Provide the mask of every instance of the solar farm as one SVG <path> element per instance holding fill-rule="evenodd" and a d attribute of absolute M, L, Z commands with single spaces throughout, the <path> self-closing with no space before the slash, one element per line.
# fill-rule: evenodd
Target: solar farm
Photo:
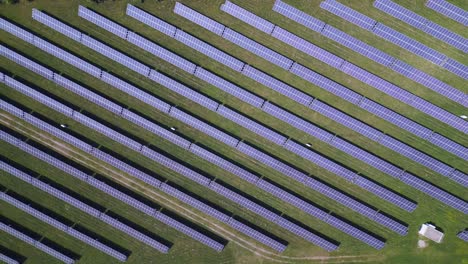
<path fill-rule="evenodd" d="M 108 1 L 98 4 L 85 0 L 67 1 L 35 0 L 0 7 L 0 263 L 295 263 L 463 263 L 468 261 L 468 55 L 468 5 L 462 0 L 361 0 L 286 0 Z M 426 222 L 445 234 L 440 244 L 417 235 L 420 226 Z"/>

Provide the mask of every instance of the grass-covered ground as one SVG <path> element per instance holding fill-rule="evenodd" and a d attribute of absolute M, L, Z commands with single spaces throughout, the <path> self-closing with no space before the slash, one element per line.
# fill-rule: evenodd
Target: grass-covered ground
<path fill-rule="evenodd" d="M 169 127 L 174 125 L 180 133 L 272 180 L 348 220 L 386 239 L 388 244 L 382 251 L 378 251 L 250 185 L 209 163 L 104 110 L 2 57 L 0 61 L 0 68 L 38 89 L 52 93 L 65 101 L 110 123 L 205 172 L 234 186 L 325 235 L 341 243 L 339 251 L 327 253 L 319 248 L 243 209 L 213 192 L 194 184 L 177 174 L 16 92 L 4 85 L 0 85 L 0 95 L 20 104 L 56 122 L 69 124 L 70 130 L 113 151 L 274 234 L 289 242 L 288 248 L 282 255 L 286 257 L 334 257 L 327 260 L 276 258 L 293 263 L 363 261 L 385 263 L 459 263 L 468 261 L 468 246 L 454 235 L 468 226 L 468 220 L 465 215 L 415 190 L 371 167 L 252 107 L 97 27 L 77 16 L 78 4 L 85 5 L 157 43 L 247 89 L 319 125 L 466 200 L 468 196 L 465 189 L 442 176 L 393 152 L 259 84 L 125 15 L 126 2 L 130 2 L 250 64 L 411 145 L 467 173 L 466 161 L 436 147 L 295 76 L 187 21 L 172 13 L 175 1 L 111 1 L 98 5 L 76 0 L 37 0 L 12 6 L 0 5 L 0 15 L 16 23 L 83 58 L 188 111 L 271 154 L 276 156 L 345 192 L 408 224 L 409 235 L 402 237 L 335 202 L 290 180 L 286 177 L 246 156 L 120 92 L 106 84 L 4 32 L 0 31 L 0 42 L 45 65 Z M 1 143 L 0 154 L 72 190 L 175 244 L 168 255 L 164 255 L 32 187 L 4 173 L 0 172 L 0 184 L 89 229 L 131 252 L 128 263 L 269 263 L 273 261 L 258 256 L 235 243 L 229 243 L 223 252 L 218 253 L 123 204 L 7 144 Z M 89 49 L 32 20 L 31 8 L 40 9 L 207 95 L 301 142 L 310 142 L 315 150 L 418 202 L 416 212 L 409 213 L 373 196 L 359 188 L 261 138 L 255 134 L 138 75 Z M 182 2 L 265 45 L 366 96 L 466 146 L 468 142 L 466 135 L 312 58 L 218 10 L 223 0 L 198 0 Z M 273 1 L 253 0 L 234 2 L 324 48 L 458 115 L 466 114 L 466 109 L 362 56 L 294 23 L 271 11 Z M 464 92 L 468 91 L 466 81 L 426 61 L 320 9 L 318 0 L 286 1 L 302 10 L 379 48 L 441 79 Z M 0 214 L 42 235 L 81 256 L 79 263 L 113 263 L 115 260 L 0 201 Z M 373 8 L 370 0 L 342 2 L 401 31 L 463 63 L 468 63 L 468 57 L 456 49 L 413 29 Z M 1 232 L 0 246 L 10 249 L 27 258 L 26 263 L 55 263 L 53 258 Z M 424 7 L 424 0 L 407 2 L 401 0 L 397 2 L 466 37 L 468 33 L 464 27 Z M 417 249 L 417 231 L 422 223 L 430 221 L 443 229 L 446 235 L 442 244 L 429 243 L 427 248 Z M 171 208 L 164 200 L 153 200 L 158 205 Z M 334 258 L 357 255 L 361 258 Z M 462 7 L 464 1 L 452 1 Z M 17 121 L 19 125 L 29 127 L 23 122 Z"/>

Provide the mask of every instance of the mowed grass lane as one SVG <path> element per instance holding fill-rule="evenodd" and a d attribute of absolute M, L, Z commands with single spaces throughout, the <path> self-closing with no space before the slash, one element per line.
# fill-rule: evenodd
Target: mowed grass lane
<path fill-rule="evenodd" d="M 57 33 L 53 33 L 30 18 L 31 6 L 26 5 L 15 7 L 15 12 L 6 12 L 6 16 L 32 30 L 101 66 L 172 102 L 237 135 L 315 175 L 393 215 L 411 225 L 410 231 L 416 231 L 419 224 L 427 219 L 428 215 L 440 215 L 440 222 L 447 222 L 442 216 L 442 212 L 449 212 L 454 216 L 451 224 L 454 233 L 467 224 L 456 223 L 462 215 L 441 205 L 431 209 L 437 202 L 417 193 L 360 162 L 351 159 L 297 131 L 280 123 L 234 99 L 155 58 L 104 31 L 76 17 L 77 5 L 71 8 L 63 3 L 46 4 L 41 2 L 38 8 L 44 10 L 115 47 L 177 79 L 184 82 L 229 105 L 295 138 L 314 143 L 314 148 L 344 163 L 352 168 L 361 170 L 378 181 L 405 194 L 419 203 L 419 207 L 415 213 L 408 214 L 389 205 L 376 201 L 355 187 L 341 181 L 327 172 L 295 157 L 231 123 L 225 121 L 162 87 L 141 78 L 112 62 Z M 416 248 L 415 239 L 402 238 L 387 231 L 329 200 L 287 180 L 284 176 L 258 165 L 250 159 L 224 146 L 196 131 L 156 112 L 100 82 L 46 54 L 2 32 L 2 38 L 11 46 L 53 68 L 60 71 L 113 98 L 136 109 L 166 125 L 179 127 L 179 132 L 196 140 L 299 193 L 317 203 L 389 239 L 388 244 L 384 251 L 398 252 L 397 248 L 405 246 Z M 210 173 L 221 178 L 294 217 L 325 234 L 342 242 L 342 248 L 333 255 L 373 252 L 370 248 L 311 218 L 247 185 L 207 163 L 146 133 L 122 120 L 118 119 L 81 99 L 44 80 L 39 82 L 37 77 L 9 62 L 2 61 L 2 67 L 42 87 L 102 118 L 156 145 L 160 148 Z M 306 112 L 302 107 L 296 106 L 290 101 L 219 65 L 186 47 L 124 16 L 125 4 L 108 3 L 109 4 L 90 7 L 116 21 L 120 22 L 154 41 L 163 45 L 205 67 L 267 98 L 300 114 Z M 157 4 L 146 3 L 141 7 L 216 45 L 220 41 L 221 48 L 247 61 L 255 66 L 264 67 L 266 71 L 291 83 L 300 83 L 297 79 L 245 52 L 213 37 L 208 33 L 171 14 L 172 2 L 165 2 Z M 130 154 L 122 147 L 73 123 L 71 129 L 96 141 L 107 147 L 126 156 L 197 193 L 228 208 L 235 206 L 213 194 L 195 186 L 161 168 L 137 154 Z M 366 148 L 371 147 L 363 144 L 365 140 L 343 128 L 315 115 L 308 111 L 308 118 Z M 228 16 L 222 15 L 218 9 L 221 2 L 214 4 L 210 1 L 202 1 L 195 3 L 186 3 L 198 10 L 202 10 L 212 17 L 220 17 L 219 21 L 227 24 Z M 45 109 L 39 104 L 30 102 L 23 97 L 5 90 L 5 94 L 56 120 L 60 120 L 59 115 Z M 310 252 L 310 246 L 296 237 L 279 232 L 283 238 L 291 242 L 289 253 Z M 272 225 L 258 221 L 255 217 L 236 209 L 243 216 L 273 232 L 278 230 Z M 444 181 L 443 187 L 460 195 L 463 191 L 435 174 L 432 179 Z M 335 99 L 315 88 L 314 96 Z M 380 124 L 369 121 L 373 126 L 392 127 L 384 123 Z M 258 11 L 271 9 L 271 2 L 264 8 L 255 7 Z M 392 158 L 400 162 L 411 163 L 403 158 Z M 356 109 L 348 106 L 350 114 L 355 115 Z M 285 46 L 280 48 L 295 53 L 293 49 Z M 438 158 L 442 159 L 447 153 L 440 152 Z M 461 164 L 460 160 L 451 158 L 448 160 Z M 383 153 L 388 153 L 385 149 L 376 146 Z M 312 85 L 301 84 L 308 89 Z M 250 29 L 255 34 L 250 37 L 256 38 L 255 31 Z M 403 134 L 400 130 L 393 128 L 397 132 Z M 333 79 L 335 75 L 327 75 Z M 436 217 L 430 217 L 435 221 Z"/>

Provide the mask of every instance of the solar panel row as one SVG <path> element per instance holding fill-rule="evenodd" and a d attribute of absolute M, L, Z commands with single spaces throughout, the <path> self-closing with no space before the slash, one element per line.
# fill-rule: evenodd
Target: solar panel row
<path fill-rule="evenodd" d="M 320 7 L 346 20 L 372 32 L 378 36 L 399 46 L 429 61 L 441 66 L 451 72 L 465 79 L 468 79 L 468 67 L 463 64 L 448 57 L 440 52 L 433 49 L 417 41 L 412 38 L 370 18 L 356 11 L 351 8 L 340 3 L 335 0 L 325 0 L 320 5 Z M 372 20 L 375 24 L 370 28 L 367 23 L 361 23 L 368 20 Z M 436 26 L 434 25 L 430 28 L 431 32 L 436 31 Z M 447 64 L 447 60 L 451 60 L 451 64 Z"/>
<path fill-rule="evenodd" d="M 0 160 L 0 169 L 1 169 L 18 178 L 42 190 L 55 197 L 80 210 L 109 224 L 115 228 L 148 245 L 164 253 L 169 252 L 169 247 L 151 238 L 127 225 L 115 219 L 109 219 L 109 217 L 93 207 L 69 195 L 54 187 L 15 168 Z"/>
<path fill-rule="evenodd" d="M 88 177 L 84 179 L 79 178 L 94 187 L 133 207 L 138 210 L 152 217 L 156 218 L 155 213 L 156 209 L 151 207 L 132 197 L 99 180 L 92 177 Z M 24 151 L 42 160 L 75 177 L 78 174 L 84 173 L 75 168 L 45 153 L 34 147 L 23 142 L 15 145 Z M 178 220 L 171 217 L 166 217 L 165 220 L 169 226 L 184 226 L 183 233 L 212 248 L 220 252 L 224 247 L 224 245 L 202 234 L 198 231 L 182 223 Z M 11 138 L 11 136 L 0 130 L 0 137 L 4 138 L 5 137 Z M 169 224 L 172 220 L 173 224 Z"/>
<path fill-rule="evenodd" d="M 368 84 L 378 88 L 396 97 L 405 102 L 411 102 L 415 100 L 415 96 L 376 76 L 348 62 L 340 63 L 340 68 L 346 73 Z M 362 101 L 361 96 L 351 91 L 341 94 L 335 90 L 338 88 L 344 88 L 343 90 L 348 89 L 337 85 L 330 85 L 330 81 L 315 73 L 302 65 L 295 63 L 291 69 L 291 71 L 315 84 L 321 86 L 331 92 L 345 98 L 354 103 Z M 379 131 L 377 131 L 371 127 L 366 125 L 361 122 L 355 122 L 356 124 L 350 124 L 353 119 L 351 119 L 347 122 L 348 117 L 343 114 L 331 114 L 329 113 L 335 109 L 328 107 L 328 111 L 323 114 L 331 118 L 376 141 L 384 134 Z M 431 109 L 434 116 L 444 115 L 438 119 L 445 119 L 454 115 L 451 114 L 447 115 L 442 112 L 445 110 L 438 109 L 417 97 L 422 103 L 424 110 Z M 434 169 L 434 167 L 444 167 L 451 168 L 446 165 L 431 158 L 431 164 L 436 164 L 436 166 L 429 166 L 429 168 Z M 236 10 L 244 10 L 242 14 L 248 13 L 252 18 L 257 16 L 239 7 L 236 7 Z M 454 125 L 461 127 L 459 128 L 464 130 L 465 121 L 458 119 L 462 121 Z M 435 170 L 438 172 L 446 176 L 450 174 L 445 171 Z M 231 13 L 232 16 L 239 17 L 237 13 Z M 291 37 L 287 42 L 285 43 L 291 43 Z M 422 161 L 414 160 L 416 161 L 424 165 Z M 312 105 L 320 102 L 315 101 Z M 421 153 L 423 156 L 428 157 L 427 155 Z M 399 153 L 405 155 L 404 151 Z M 421 109 L 419 105 L 415 107 Z M 411 158 L 412 156 L 406 155 L 407 157 Z M 253 26 L 258 28 L 257 24 Z M 233 3 L 229 5 L 235 6 Z M 443 110 L 441 111 L 434 111 L 436 110 Z M 316 110 L 313 106 L 312 109 Z"/>
<path fill-rule="evenodd" d="M 400 5 L 395 3 L 390 0 L 378 0 L 374 2 L 374 7 L 416 28 L 421 30 L 434 37 L 445 42 L 450 45 L 464 52 L 468 52 L 468 43 L 465 38 L 447 29 Z"/>
<path fill-rule="evenodd" d="M 4 192 L 0 192 L 0 199 L 6 202 L 20 210 L 62 231 L 83 242 L 89 245 L 118 260 L 123 262 L 127 260 L 127 256 L 123 253 L 118 251 L 99 241 L 81 232 L 77 231 L 78 235 L 73 232 L 69 233 L 68 231 L 70 227 L 63 223 L 53 218 L 30 206 L 18 200 Z"/>
<path fill-rule="evenodd" d="M 11 258 L 8 256 L 2 253 L 0 253 L 0 261 L 1 261 L 7 264 L 19 264 L 19 262 L 12 258 Z"/>
<path fill-rule="evenodd" d="M 468 242 L 468 231 L 466 230 L 462 231 L 457 234 L 457 237 L 467 242 Z"/>
<path fill-rule="evenodd" d="M 466 26 L 468 26 L 468 12 L 463 9 L 448 2 L 443 0 L 429 0 L 426 2 L 426 6 L 441 14 L 454 20 Z"/>
<path fill-rule="evenodd" d="M 354 51 L 368 58 L 397 72 L 414 81 L 419 83 L 436 92 L 458 103 L 468 107 L 468 95 L 459 90 L 420 70 L 415 68 L 364 42 L 330 25 L 326 24 L 318 19 L 295 8 L 279 0 L 276 0 L 274 5 L 273 10 L 302 25 L 325 36 Z M 317 29 L 317 24 L 320 24 L 320 29 Z M 290 45 L 297 45 L 291 41 Z M 308 21 L 314 21 L 314 23 L 308 23 Z M 399 67 L 399 65 L 404 65 L 404 67 Z M 279 38 L 275 35 L 271 35 L 277 38 Z"/>
<path fill-rule="evenodd" d="M 0 230 L 9 234 L 26 243 L 31 245 L 44 252 L 52 256 L 58 260 L 68 264 L 72 264 L 75 263 L 75 260 L 61 253 L 56 250 L 49 247 L 41 243 L 33 238 L 3 222 L 0 222 Z"/>
<path fill-rule="evenodd" d="M 229 111 L 229 114 L 232 115 L 232 111 Z M 282 141 L 286 140 L 285 139 L 285 138 L 281 140 Z M 222 105 L 220 108 L 221 110 Z M 226 112 L 225 110 L 224 112 Z M 171 111 L 172 111 L 172 110 L 171 109 Z"/>

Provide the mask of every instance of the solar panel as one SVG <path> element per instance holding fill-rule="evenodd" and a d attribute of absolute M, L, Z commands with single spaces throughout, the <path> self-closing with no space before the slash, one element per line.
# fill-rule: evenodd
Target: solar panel
<path fill-rule="evenodd" d="M 220 104 L 214 100 L 174 80 L 154 70 L 152 70 L 149 76 L 150 79 L 166 87 L 172 91 L 177 93 L 189 99 L 210 110 L 215 111 Z"/>
<path fill-rule="evenodd" d="M 33 43 L 33 39 L 35 36 L 31 33 L 17 26 L 2 18 L 0 18 L 0 28 L 9 33 L 29 43 Z"/>
<path fill-rule="evenodd" d="M 457 234 L 457 237 L 465 241 L 466 242 L 468 242 L 468 231 L 466 230 L 462 231 Z"/>
<path fill-rule="evenodd" d="M 261 216 L 270 221 L 275 221 L 279 216 L 279 215 L 258 204 L 231 190 L 215 182 L 211 182 L 209 186 L 213 191 L 226 197 L 232 201 Z"/>
<path fill-rule="evenodd" d="M 229 28 L 226 28 L 223 33 L 222 37 L 247 50 L 280 67 L 284 69 L 289 69 L 293 63 L 292 60 L 274 51 L 260 44 Z"/>
<path fill-rule="evenodd" d="M 33 246 L 36 247 L 36 248 L 48 254 L 65 263 L 74 263 L 75 261 L 67 256 L 57 251 L 42 243 L 38 241 Z"/>
<path fill-rule="evenodd" d="M 156 162 L 180 174 L 185 177 L 190 179 L 200 184 L 205 186 L 209 184 L 210 179 L 203 175 L 165 156 L 155 151 L 150 149 L 147 147 L 143 147 L 141 153 L 142 154 Z"/>
<path fill-rule="evenodd" d="M 465 147 L 439 134 L 435 133 L 433 133 L 429 139 L 430 142 L 466 160 L 468 160 L 468 148 Z"/>
<path fill-rule="evenodd" d="M 133 32 L 128 33 L 127 41 L 149 52 L 155 56 L 160 58 L 181 69 L 191 74 L 194 72 L 197 66 L 193 63 L 170 51 L 144 38 Z"/>
<path fill-rule="evenodd" d="M 315 99 L 311 96 L 306 94 L 279 80 L 274 78 L 267 74 L 247 64 L 242 71 L 243 74 L 259 83 L 264 85 L 279 93 L 284 95 L 297 102 L 304 105 L 308 105 Z"/>
<path fill-rule="evenodd" d="M 78 112 L 74 112 L 73 119 L 78 122 L 116 141 L 136 151 L 140 151 L 143 145 L 140 143 L 128 137 L 123 135 L 112 129 Z"/>
<path fill-rule="evenodd" d="M 24 111 L 4 101 L 0 99 L 0 109 L 1 109 L 11 114 L 20 118 L 23 118 L 24 116 Z"/>
<path fill-rule="evenodd" d="M 465 79 L 468 79 L 468 67 L 463 64 L 450 58 L 446 60 L 446 61 L 442 66 L 442 67 L 451 72 Z"/>
<path fill-rule="evenodd" d="M 276 26 L 272 34 L 273 37 L 303 52 L 308 55 L 317 59 L 335 68 L 339 68 L 344 61 L 345 60 L 325 50 L 301 38 L 278 26 Z M 256 27 L 256 25 L 250 25 Z"/>
<path fill-rule="evenodd" d="M 315 72 L 304 66 L 294 62 L 294 64 L 289 71 L 294 74 L 329 92 L 338 96 L 356 105 L 363 97 L 363 96 L 335 82 Z"/>
<path fill-rule="evenodd" d="M 468 175 L 460 171 L 456 170 L 449 175 L 449 176 L 452 180 L 457 182 L 465 187 L 468 187 Z"/>
<path fill-rule="evenodd" d="M 241 178 L 249 182 L 254 183 L 260 178 L 258 176 L 244 169 L 225 159 L 224 159 L 217 155 L 193 143 L 190 147 L 190 151 L 196 155 L 208 161 Z"/>
<path fill-rule="evenodd" d="M 126 39 L 126 37 L 128 30 L 125 28 L 109 20 L 104 18 L 91 10 L 84 7 L 80 5 L 78 11 L 78 16 L 79 16 L 87 20 L 92 23 L 104 28 L 108 31 L 109 31 L 118 36 L 124 39 Z"/>
<path fill-rule="evenodd" d="M 93 76 L 97 78 L 101 77 L 102 70 L 97 67 L 66 51 L 34 35 L 34 46 L 35 46 L 48 53 L 72 65 Z"/>
<path fill-rule="evenodd" d="M 220 63 L 229 67 L 230 68 L 240 72 L 245 64 L 245 63 L 226 53 L 214 47 L 207 43 L 202 41 L 191 35 L 179 29 L 178 29 L 175 34 L 174 38 L 184 44 L 190 47 Z"/>
<path fill-rule="evenodd" d="M 196 129 L 201 131 L 206 134 L 230 146 L 236 146 L 239 140 L 232 136 L 206 123 L 205 123 L 198 119 L 174 107 L 172 107 L 169 115 L 179 120 Z"/>
<path fill-rule="evenodd" d="M 264 99 L 251 93 L 248 91 L 206 70 L 198 66 L 194 75 L 199 78 L 209 83 L 230 94 L 251 105 L 255 107 L 260 108 L 265 101 Z"/>
<path fill-rule="evenodd" d="M 274 24 L 266 20 L 259 17 L 244 9 L 243 9 L 229 1 L 225 1 L 225 3 L 221 5 L 220 9 L 225 12 L 235 17 L 244 21 L 249 21 L 246 23 L 250 24 L 254 24 L 257 25 L 257 28 L 262 31 L 268 34 L 271 34 L 275 26 Z"/>
<path fill-rule="evenodd" d="M 148 76 L 150 69 L 149 67 L 120 52 L 119 52 L 100 42 L 88 36 L 83 36 L 81 43 L 86 46 L 107 57 L 115 61 L 136 72 L 145 76 Z"/>
<path fill-rule="evenodd" d="M 208 246 L 214 249 L 219 252 L 223 250 L 224 246 L 223 244 L 201 233 L 179 221 L 175 219 L 170 217 L 164 213 L 159 211 L 154 214 L 154 218 L 155 218 L 164 223 L 179 231 Z"/>
<path fill-rule="evenodd" d="M 72 116 L 74 110 L 69 107 L 62 104 L 53 99 L 42 94 L 17 81 L 9 76 L 5 75 L 4 77 L 6 85 L 15 90 L 25 95 L 30 97 L 35 100 L 67 116 Z"/>
<path fill-rule="evenodd" d="M 171 106 L 167 103 L 157 98 L 122 80 L 106 72 L 103 72 L 101 80 L 126 93 L 147 104 L 163 112 L 168 113 Z"/>
<path fill-rule="evenodd" d="M 294 17 L 294 19 L 292 19 L 298 23 L 299 23 L 316 32 L 321 32 L 324 28 L 326 23 L 323 22 L 317 19 L 312 17 L 305 13 L 279 0 L 276 0 L 273 6 L 273 11 L 274 11 L 283 15 L 290 18 Z"/>
<path fill-rule="evenodd" d="M 249 236 L 254 238 L 262 243 L 279 252 L 283 252 L 286 249 L 287 245 L 286 243 L 280 242 L 260 232 L 233 218 L 229 220 L 228 225 L 241 232 L 244 233 L 248 234 Z"/>
<path fill-rule="evenodd" d="M 426 6 L 441 14 L 454 20 L 466 26 L 468 26 L 468 12 L 467 12 L 463 9 L 443 0 L 429 0 L 426 2 Z"/>
<path fill-rule="evenodd" d="M 19 262 L 14 259 L 13 259 L 8 256 L 4 254 L 0 253 L 0 261 L 1 261 L 7 264 L 19 264 Z"/>
<path fill-rule="evenodd" d="M 42 221 L 64 232 L 85 243 L 121 261 L 125 261 L 127 259 L 126 255 L 106 245 L 83 233 L 78 231 L 70 233 L 68 231 L 69 227 L 63 223 L 37 210 L 5 193 L 0 193 L 0 198 L 4 201 Z"/>
<path fill-rule="evenodd" d="M 262 108 L 265 112 L 283 121 L 288 123 L 296 128 L 301 130 L 315 137 L 324 142 L 328 142 L 332 139 L 334 135 L 324 130 L 308 121 L 305 120 L 269 102 L 266 102 Z"/>
<path fill-rule="evenodd" d="M 33 8 L 32 11 L 32 18 L 37 21 L 49 27 L 53 28 L 63 34 L 70 38 L 71 38 L 76 41 L 80 41 L 82 33 L 75 29 L 62 23 L 56 19 L 43 13 L 35 8 Z"/>
<path fill-rule="evenodd" d="M 201 26 L 218 35 L 222 35 L 226 27 L 223 25 L 211 19 L 210 19 L 195 11 L 178 2 L 176 2 L 174 9 L 174 13 L 175 13 L 188 19 L 193 21 L 197 21 L 197 23 Z"/>
<path fill-rule="evenodd" d="M 353 172 L 326 158 L 299 144 L 289 139 L 284 145 L 285 148 L 298 155 L 305 159 L 310 161 L 318 166 L 323 168 L 351 182 L 356 175 L 354 172 Z"/>
<path fill-rule="evenodd" d="M 305 239 L 306 240 L 311 242 L 321 247 L 327 251 L 330 252 L 335 250 L 338 249 L 338 245 L 323 238 L 288 220 L 280 216 L 276 222 L 279 226 L 280 226 L 293 233 Z"/>
<path fill-rule="evenodd" d="M 374 7 L 416 28 L 421 30 L 434 37 L 462 51 L 467 52 L 468 50 L 468 44 L 465 38 L 427 19 L 408 9 L 389 0 L 379 0 L 374 2 Z"/>
<path fill-rule="evenodd" d="M 123 111 L 123 107 L 99 95 L 68 79 L 64 77 L 57 74 L 54 78 L 54 82 L 65 88 L 70 91 L 108 110 L 116 114 L 120 115 Z"/>
<path fill-rule="evenodd" d="M 2 45 L 0 45 L 0 55 L 1 55 L 9 59 L 22 66 L 27 68 L 36 73 L 48 79 L 52 79 L 54 73 L 50 70 L 43 66 L 13 51 Z"/>
<path fill-rule="evenodd" d="M 366 16 L 334 0 L 327 0 L 320 3 L 320 7 L 336 15 L 341 17 L 350 22 L 364 29 L 371 31 L 376 24 L 378 22 Z"/>
<path fill-rule="evenodd" d="M 287 138 L 271 129 L 270 129 L 263 125 L 223 105 L 222 105 L 217 109 L 217 113 L 228 119 L 245 128 L 279 145 L 281 145 L 285 142 Z"/>
<path fill-rule="evenodd" d="M 129 16 L 165 34 L 169 36 L 174 36 L 177 29 L 176 27 L 168 23 L 167 23 L 160 19 L 130 4 L 127 4 L 126 13 Z"/>

